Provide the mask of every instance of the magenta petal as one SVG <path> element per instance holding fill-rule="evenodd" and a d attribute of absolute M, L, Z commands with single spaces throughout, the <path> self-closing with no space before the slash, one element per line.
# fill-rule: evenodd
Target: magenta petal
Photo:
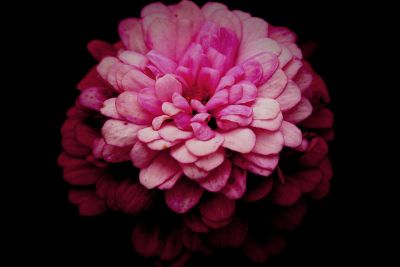
<path fill-rule="evenodd" d="M 156 94 L 155 90 L 152 88 L 145 88 L 140 91 L 137 97 L 137 100 L 141 107 L 148 112 L 149 112 L 156 115 L 161 115 L 162 113 L 161 107 L 162 103 L 157 97 Z"/>
<path fill-rule="evenodd" d="M 206 122 L 193 122 L 190 124 L 193 130 L 194 135 L 198 140 L 205 141 L 210 140 L 210 139 L 215 137 L 215 132 L 210 128 Z"/>
<path fill-rule="evenodd" d="M 80 215 L 85 216 L 93 216 L 101 214 L 106 211 L 107 208 L 103 200 L 98 197 L 94 192 L 86 190 L 70 190 L 68 195 L 69 201 L 73 203 L 78 205 Z"/>
<path fill-rule="evenodd" d="M 198 100 L 196 99 L 192 99 L 190 102 L 191 107 L 196 111 L 200 113 L 205 113 L 207 112 L 207 108 Z"/>
<path fill-rule="evenodd" d="M 200 179 L 198 182 L 202 187 L 211 192 L 218 192 L 222 190 L 225 186 L 230 176 L 232 166 L 230 160 L 225 160 L 223 163 L 209 173 L 209 175 L 203 179 Z"/>
<path fill-rule="evenodd" d="M 235 86 L 241 86 L 242 88 L 242 96 L 239 100 L 234 103 L 238 104 L 242 104 L 250 102 L 254 100 L 257 96 L 257 88 L 252 83 L 245 81 L 242 82 L 238 83 L 238 84 L 233 86 L 232 89 L 232 91 Z"/>
<path fill-rule="evenodd" d="M 105 140 L 107 144 L 118 146 L 122 147 L 132 145 L 137 141 L 137 132 L 144 127 L 138 125 L 113 119 L 108 119 L 105 123 L 102 128 L 102 133 Z"/>
<path fill-rule="evenodd" d="M 326 156 L 328 152 L 328 146 L 326 142 L 321 137 L 317 137 L 313 139 L 312 139 L 307 149 L 306 153 L 299 158 L 299 163 L 305 166 L 311 166 L 309 167 L 317 166 L 323 159 Z"/>
<path fill-rule="evenodd" d="M 222 164 L 225 158 L 225 154 L 223 149 L 219 149 L 218 151 L 207 156 L 201 158 L 195 162 L 195 165 L 200 168 L 206 171 L 210 171 L 214 169 L 220 165 L 221 164 Z"/>
<path fill-rule="evenodd" d="M 277 69 L 279 65 L 279 61 L 277 56 L 273 53 L 266 52 L 258 54 L 250 59 L 248 60 L 258 62 L 260 65 L 262 70 L 262 74 L 261 79 L 255 84 L 262 84 L 269 80 L 272 75 L 274 74 Z M 243 64 L 245 65 L 247 61 L 246 60 Z"/>
<path fill-rule="evenodd" d="M 288 84 L 284 90 L 281 95 L 279 95 L 276 99 L 279 103 L 282 111 L 285 111 L 293 107 L 300 102 L 301 98 L 301 92 L 299 88 L 293 81 L 289 80 Z"/>
<path fill-rule="evenodd" d="M 175 125 L 180 129 L 186 130 L 190 129 L 190 123 L 192 118 L 191 114 L 186 113 L 182 112 L 180 112 L 173 117 Z"/>
<path fill-rule="evenodd" d="M 129 155 L 131 148 L 131 146 L 120 147 L 112 145 L 106 144 L 105 145 L 102 152 L 102 157 L 105 161 L 113 163 L 120 162 L 129 161 L 130 157 Z"/>
<path fill-rule="evenodd" d="M 302 121 L 311 115 L 313 109 L 311 104 L 309 100 L 307 98 L 303 97 L 302 97 L 299 103 L 295 106 L 289 110 L 284 113 L 284 119 L 289 122 L 296 124 Z"/>
<path fill-rule="evenodd" d="M 283 146 L 284 142 L 283 136 L 281 132 L 279 131 L 270 132 L 265 130 L 254 129 L 254 133 L 256 134 L 256 143 L 254 147 L 253 152 L 264 155 L 277 154 L 280 152 Z"/>
<path fill-rule="evenodd" d="M 294 148 L 299 146 L 301 144 L 302 140 L 302 134 L 301 130 L 291 123 L 283 120 L 280 130 L 282 132 L 284 140 L 284 144 L 285 146 Z"/>
<path fill-rule="evenodd" d="M 116 106 L 116 98 L 110 98 L 103 102 L 103 105 L 100 111 L 103 115 L 114 119 L 120 119 L 118 120 L 124 119 L 119 114 L 117 111 Z"/>
<path fill-rule="evenodd" d="M 180 171 L 179 164 L 178 166 L 177 162 L 166 153 L 159 153 L 153 160 L 150 165 L 140 170 L 139 179 L 141 184 L 147 188 L 151 189 L 160 185 Z"/>
<path fill-rule="evenodd" d="M 272 199 L 276 204 L 284 206 L 288 206 L 294 204 L 300 197 L 302 192 L 301 191 L 300 185 L 296 182 L 292 180 L 288 180 L 283 184 L 279 184 L 275 185 L 274 190 L 272 195 Z"/>
<path fill-rule="evenodd" d="M 223 136 L 217 133 L 215 137 L 211 139 L 206 141 L 202 141 L 194 138 L 190 140 L 186 141 L 185 145 L 191 153 L 197 156 L 205 156 L 214 152 L 221 146 L 224 140 Z"/>
<path fill-rule="evenodd" d="M 285 74 L 282 70 L 278 69 L 272 76 L 269 80 L 259 87 L 258 92 L 258 97 L 272 98 L 274 99 L 280 95 L 282 93 L 286 86 L 288 82 L 288 80 Z"/>
<path fill-rule="evenodd" d="M 251 129 L 245 128 L 240 128 L 227 132 L 220 132 L 220 133 L 224 138 L 223 147 L 227 148 L 234 151 L 241 153 L 248 153 L 253 150 L 256 141 L 256 137 L 254 133 Z"/>
<path fill-rule="evenodd" d="M 133 91 L 137 92 L 144 88 L 153 88 L 155 84 L 155 81 L 141 71 L 133 68 L 123 76 L 123 78 L 119 81 L 118 82 L 122 85 L 118 87 L 120 87 L 122 91 Z"/>
<path fill-rule="evenodd" d="M 188 163 L 193 163 L 198 160 L 198 158 L 189 152 L 190 151 L 186 148 L 185 144 L 181 144 L 183 145 L 178 145 L 171 148 L 170 151 L 170 155 L 176 160 L 181 163 L 187 164 Z"/>
<path fill-rule="evenodd" d="M 193 135 L 194 134 L 190 131 L 184 131 L 179 129 L 175 126 L 171 124 L 167 124 L 169 125 L 164 125 L 159 131 L 159 135 L 165 140 L 170 142 L 174 142 L 177 140 L 183 140 L 191 138 Z"/>
<path fill-rule="evenodd" d="M 117 98 L 116 102 L 116 106 L 118 113 L 130 121 L 137 124 L 150 124 L 152 119 L 152 115 L 142 108 L 138 101 L 138 94 L 135 92 L 122 92 Z"/>
<path fill-rule="evenodd" d="M 258 83 L 261 79 L 263 75 L 263 71 L 262 66 L 260 63 L 255 60 L 248 60 L 242 64 L 245 74 L 245 78 L 246 80 L 251 82 L 254 84 L 258 84 Z"/>
<path fill-rule="evenodd" d="M 182 171 L 178 171 L 175 175 L 170 178 L 160 185 L 159 184 L 158 189 L 163 190 L 172 189 L 170 188 L 174 187 L 178 180 L 182 177 L 183 173 Z"/>
<path fill-rule="evenodd" d="M 245 197 L 244 195 L 244 200 L 250 202 L 257 201 L 264 198 L 265 197 L 270 193 L 273 187 L 274 183 L 272 179 L 271 178 L 259 177 L 255 177 L 258 181 L 256 184 L 250 187 L 247 187 Z"/>
<path fill-rule="evenodd" d="M 207 176 L 208 174 L 208 172 L 200 168 L 193 164 L 180 164 L 184 174 L 189 178 L 194 180 L 198 180 Z"/>
<path fill-rule="evenodd" d="M 253 109 L 253 119 L 273 119 L 277 117 L 280 112 L 280 106 L 278 102 L 273 99 L 267 98 L 256 98 L 256 99 L 252 107 Z"/>
<path fill-rule="evenodd" d="M 142 168 L 146 167 L 150 164 L 153 159 L 153 158 L 160 152 L 149 149 L 144 143 L 140 142 L 136 142 L 132 149 L 130 153 L 130 158 L 134 166 L 138 168 Z"/>
<path fill-rule="evenodd" d="M 99 40 L 92 40 L 87 46 L 88 49 L 91 54 L 97 61 L 101 61 L 101 59 L 107 56 L 115 56 L 116 52 L 116 51 L 113 46 L 109 44 L 106 42 Z"/>
<path fill-rule="evenodd" d="M 246 190 L 246 184 L 247 172 L 244 170 L 233 166 L 230 178 L 229 178 L 227 183 L 223 189 L 222 193 L 228 198 L 231 199 L 240 199 L 244 194 Z"/>
<path fill-rule="evenodd" d="M 293 79 L 296 75 L 303 65 L 302 61 L 297 59 L 293 59 L 292 61 L 287 64 L 284 68 L 284 71 L 288 79 Z"/>
<path fill-rule="evenodd" d="M 182 94 L 182 85 L 175 77 L 170 74 L 167 74 L 162 77 L 157 79 L 155 86 L 155 91 L 157 96 L 160 100 L 164 102 L 173 100 L 172 99 L 172 97 L 174 93 Z"/>
<path fill-rule="evenodd" d="M 188 179 L 183 176 L 175 185 L 175 186 L 170 189 L 165 191 L 165 200 L 168 206 L 174 211 L 178 213 L 184 213 L 188 211 L 196 205 L 199 201 L 201 197 L 204 190 L 195 183 Z"/>
<path fill-rule="evenodd" d="M 208 92 L 213 93 L 215 89 L 219 82 L 221 73 L 219 71 L 212 68 L 211 68 L 204 67 L 200 69 L 197 79 L 197 86 Z"/>
<path fill-rule="evenodd" d="M 248 153 L 250 154 L 245 154 L 241 156 L 243 157 L 250 162 L 260 167 L 265 169 L 274 170 L 278 164 L 279 158 L 279 156 L 277 155 L 269 155 L 267 156 L 254 153 Z"/>
<path fill-rule="evenodd" d="M 109 91 L 105 88 L 97 87 L 91 87 L 82 91 L 79 97 L 79 103 L 85 107 L 98 111 L 99 111 L 102 106 L 104 101 L 108 99 L 110 95 Z"/>
<path fill-rule="evenodd" d="M 322 108 L 322 109 L 316 111 L 311 114 L 308 118 L 301 122 L 301 126 L 308 128 L 320 129 L 324 129 L 331 128 L 333 124 L 333 114 L 330 110 L 326 108 Z"/>
<path fill-rule="evenodd" d="M 221 194 L 214 194 L 208 198 L 203 202 L 201 202 L 199 208 L 202 218 L 210 221 L 217 222 L 225 221 L 230 219 L 234 215 L 235 209 L 235 201 L 227 198 Z"/>
<path fill-rule="evenodd" d="M 295 33 L 294 33 L 286 27 L 279 27 L 273 26 L 275 27 L 270 27 L 269 33 L 269 37 L 281 43 L 294 43 L 297 41 L 297 37 Z"/>
<path fill-rule="evenodd" d="M 208 228 L 203 222 L 197 212 L 191 212 L 184 215 L 183 220 L 186 226 L 192 231 L 196 233 L 205 233 L 209 232 L 209 229 Z"/>

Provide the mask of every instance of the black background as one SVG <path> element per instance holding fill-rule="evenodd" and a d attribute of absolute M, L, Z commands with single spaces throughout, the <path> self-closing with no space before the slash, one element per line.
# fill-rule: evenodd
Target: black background
<path fill-rule="evenodd" d="M 30 42 L 19 52 L 29 54 L 30 62 L 29 66 L 33 79 L 23 76 L 19 82 L 28 82 L 24 101 L 33 106 L 24 118 L 25 152 L 27 164 L 14 168 L 16 179 L 24 181 L 22 187 L 28 192 L 16 212 L 20 217 L 13 241 L 17 250 L 34 262 L 75 264 L 86 263 L 90 266 L 109 264 L 113 266 L 146 266 L 132 253 L 130 221 L 126 217 L 113 214 L 100 217 L 88 218 L 81 217 L 74 206 L 67 201 L 68 186 L 62 179 L 61 171 L 56 164 L 57 155 L 61 152 L 60 138 L 60 128 L 65 116 L 65 112 L 73 103 L 78 94 L 74 87 L 95 62 L 85 48 L 91 39 L 100 39 L 114 43 L 118 39 L 117 26 L 120 20 L 127 17 L 138 17 L 143 6 L 150 2 L 130 0 L 108 2 L 90 1 L 64 1 L 42 4 L 36 2 L 30 11 L 27 5 L 24 10 L 29 13 L 24 24 L 23 39 Z M 366 144 L 376 129 L 377 119 L 373 117 L 373 105 L 362 106 L 371 101 L 371 93 L 375 88 L 369 70 L 375 66 L 366 57 L 370 54 L 374 39 L 369 37 L 374 30 L 372 22 L 361 8 L 336 4 L 299 2 L 295 4 L 276 0 L 262 6 L 261 1 L 242 1 L 223 1 L 232 9 L 240 9 L 262 18 L 275 25 L 286 25 L 298 34 L 300 42 L 314 41 L 319 45 L 310 61 L 326 82 L 332 98 L 331 108 L 335 114 L 335 140 L 331 145 L 331 153 L 334 169 L 331 193 L 326 199 L 312 206 L 300 228 L 289 237 L 287 247 L 283 253 L 269 261 L 270 266 L 304 265 L 309 266 L 337 266 L 341 264 L 360 264 L 375 261 L 381 264 L 386 260 L 379 252 L 387 252 L 384 242 L 377 239 L 383 234 L 379 225 L 385 208 L 377 205 L 373 199 L 381 198 L 375 179 L 384 179 L 382 171 L 373 169 L 377 155 Z M 216 258 L 214 263 L 238 266 L 249 266 L 233 256 L 229 259 Z M 198 258 L 195 266 L 202 266 L 203 260 Z M 206 1 L 196 1 L 200 6 Z"/>

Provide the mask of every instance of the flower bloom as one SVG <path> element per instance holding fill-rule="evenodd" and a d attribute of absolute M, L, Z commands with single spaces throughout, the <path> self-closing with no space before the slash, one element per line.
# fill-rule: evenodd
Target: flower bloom
<path fill-rule="evenodd" d="M 273 223 L 279 228 L 289 229 L 298 224 L 305 212 L 305 207 L 299 201 L 303 193 L 315 198 L 322 198 L 329 190 L 329 181 L 332 175 L 327 143 L 333 138 L 333 114 L 326 106 L 330 100 L 325 84 L 304 59 L 296 41 L 296 35 L 285 27 L 277 27 L 240 10 L 230 11 L 224 4 L 208 3 L 201 8 L 189 1 L 183 1 L 175 5 L 151 4 L 141 10 L 141 18 L 129 18 L 120 22 L 118 29 L 121 41 L 113 45 L 97 40 L 90 42 L 87 49 L 99 63 L 77 84 L 81 92 L 74 107 L 67 112 L 68 117 L 62 128 L 63 150 L 58 162 L 64 169 L 64 178 L 69 183 L 83 188 L 70 190 L 69 200 L 78 205 L 81 215 L 97 215 L 109 208 L 131 214 L 137 214 L 158 204 L 159 193 L 172 212 L 182 220 L 181 229 L 170 232 L 163 241 L 159 237 L 159 225 L 154 231 L 142 230 L 149 226 L 139 223 L 134 227 L 133 242 L 136 250 L 144 256 L 156 256 L 168 261 L 176 258 L 183 250 L 209 252 L 208 248 L 199 241 L 205 239 L 215 247 L 241 247 L 255 261 L 262 261 L 281 250 L 284 244 L 280 237 L 274 238 L 266 245 L 260 245 L 247 235 L 246 218 L 237 218 L 236 201 L 251 202 L 270 197 L 273 203 L 284 207 L 284 215 L 276 216 Z M 179 256 L 186 262 L 187 253 Z"/>

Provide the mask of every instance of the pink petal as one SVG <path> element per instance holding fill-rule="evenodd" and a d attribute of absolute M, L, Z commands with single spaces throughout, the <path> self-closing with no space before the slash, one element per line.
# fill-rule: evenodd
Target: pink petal
<path fill-rule="evenodd" d="M 190 123 L 192 118 L 191 114 L 186 113 L 182 112 L 179 113 L 173 116 L 174 120 L 174 122 L 177 127 L 183 130 L 187 130 L 190 129 Z"/>
<path fill-rule="evenodd" d="M 175 185 L 174 187 L 169 190 L 165 190 L 165 200 L 168 206 L 174 211 L 178 213 L 184 213 L 188 211 L 196 205 L 199 201 L 202 195 L 204 190 L 195 183 L 190 180 L 185 178 L 181 178 Z"/>
<path fill-rule="evenodd" d="M 152 127 L 147 127 L 138 131 L 137 138 L 142 142 L 147 143 L 151 142 L 155 140 L 159 140 L 161 138 L 157 130 L 156 132 Z"/>
<path fill-rule="evenodd" d="M 313 80 L 313 76 L 311 72 L 305 67 L 307 66 L 303 66 L 298 72 L 294 78 L 294 82 L 298 85 L 301 91 L 304 92 L 311 86 Z"/>
<path fill-rule="evenodd" d="M 165 56 L 175 60 L 176 38 L 177 38 L 176 33 L 176 28 L 174 23 L 167 18 L 162 17 L 158 17 L 153 20 L 147 30 L 146 43 L 148 47 L 155 50 L 159 52 Z"/>
<path fill-rule="evenodd" d="M 91 148 L 93 141 L 99 137 L 99 135 L 98 131 L 93 128 L 88 126 L 84 124 L 77 124 L 77 125 L 75 128 L 75 132 L 76 140 L 82 144 Z"/>
<path fill-rule="evenodd" d="M 170 142 L 162 139 L 158 140 L 156 140 L 151 142 L 147 144 L 150 149 L 155 150 L 164 150 L 170 148 L 180 142 L 178 141 L 174 142 Z"/>
<path fill-rule="evenodd" d="M 302 61 L 297 59 L 293 59 L 292 61 L 287 64 L 284 68 L 284 71 L 288 79 L 293 79 L 296 75 L 303 65 Z"/>
<path fill-rule="evenodd" d="M 193 163 L 198 160 L 198 158 L 189 152 L 189 151 L 184 144 L 181 145 L 172 147 L 170 150 L 170 155 L 176 160 L 181 163 L 185 163 L 183 164 L 189 163 Z"/>
<path fill-rule="evenodd" d="M 138 94 L 135 92 L 123 92 L 117 97 L 116 102 L 116 108 L 119 114 L 126 118 L 128 120 L 136 124 L 150 124 L 152 119 L 152 115 L 142 108 L 138 101 Z"/>
<path fill-rule="evenodd" d="M 282 70 L 278 69 L 267 82 L 262 85 L 258 88 L 258 97 L 272 98 L 274 99 L 280 95 L 282 93 L 286 86 L 288 82 L 288 80 L 285 74 Z"/>
<path fill-rule="evenodd" d="M 191 108 L 188 102 L 181 94 L 175 93 L 172 96 L 172 102 L 176 107 L 185 111 L 191 111 Z"/>
<path fill-rule="evenodd" d="M 240 50 L 236 61 L 238 63 L 236 64 L 241 64 L 246 60 L 251 58 L 261 53 L 265 52 L 274 54 L 278 57 L 281 52 L 281 49 L 279 45 L 273 40 L 269 38 L 261 38 L 256 40 L 249 42 L 242 46 Z"/>
<path fill-rule="evenodd" d="M 245 73 L 245 78 L 248 82 L 249 81 L 254 84 L 258 84 L 261 79 L 263 75 L 263 71 L 262 66 L 258 61 L 250 59 L 250 60 L 245 61 L 242 65 L 243 68 Z"/>
<path fill-rule="evenodd" d="M 223 189 L 222 192 L 227 198 L 232 199 L 240 199 L 244 194 L 246 190 L 246 184 L 247 172 L 244 170 L 233 166 L 230 178 L 229 178 L 227 183 Z"/>
<path fill-rule="evenodd" d="M 265 169 L 274 170 L 278 164 L 279 158 L 279 156 L 277 155 L 268 155 L 268 156 L 252 153 L 250 153 L 248 154 L 241 155 L 250 162 L 260 167 Z"/>
<path fill-rule="evenodd" d="M 257 88 L 251 83 L 247 81 L 243 81 L 233 86 L 232 89 L 232 91 L 235 86 L 241 86 L 242 88 L 242 96 L 239 100 L 234 103 L 238 104 L 242 104 L 250 102 L 254 100 L 257 96 Z"/>
<path fill-rule="evenodd" d="M 210 18 L 211 15 L 215 12 L 220 9 L 225 10 L 227 10 L 227 8 L 224 4 L 216 2 L 207 2 L 201 9 L 201 10 L 204 15 L 206 19 Z"/>
<path fill-rule="evenodd" d="M 102 133 L 106 143 L 112 145 L 121 147 L 126 146 L 133 145 L 137 140 L 137 132 L 144 127 L 138 125 L 113 119 L 108 119 L 104 124 L 102 128 Z"/>
<path fill-rule="evenodd" d="M 228 104 L 228 90 L 224 89 L 217 92 L 213 95 L 207 103 L 206 106 L 208 110 L 211 110 L 215 108 L 223 105 Z"/>
<path fill-rule="evenodd" d="M 209 140 L 215 137 L 215 132 L 210 128 L 206 122 L 192 122 L 190 124 L 193 130 L 193 133 L 194 135 L 198 140 L 205 141 Z"/>
<path fill-rule="evenodd" d="M 286 46 L 290 51 L 294 57 L 294 58 L 301 59 L 303 58 L 302 52 L 300 48 L 294 43 L 289 43 L 287 44 L 286 45 Z"/>
<path fill-rule="evenodd" d="M 201 202 L 199 208 L 202 218 L 215 222 L 225 221 L 229 219 L 234 215 L 235 209 L 235 201 L 227 198 L 221 194 L 214 194 L 208 198 L 203 202 Z"/>
<path fill-rule="evenodd" d="M 99 64 L 98 64 L 96 69 L 99 75 L 105 80 L 107 80 L 107 77 L 110 70 L 113 65 L 119 62 L 119 61 L 117 58 L 113 57 L 106 57 L 102 59 Z"/>
<path fill-rule="evenodd" d="M 142 168 L 146 167 L 150 164 L 153 159 L 153 158 L 160 152 L 149 149 L 144 143 L 140 142 L 136 142 L 132 149 L 130 153 L 130 158 L 134 166 L 138 168 Z"/>
<path fill-rule="evenodd" d="M 126 50 L 120 53 L 119 53 L 118 57 L 122 62 L 131 66 L 136 67 L 143 70 L 147 64 L 148 63 L 148 59 L 142 54 L 137 52 Z"/>
<path fill-rule="evenodd" d="M 220 149 L 216 152 L 201 158 L 195 162 L 195 165 L 200 168 L 206 171 L 210 171 L 214 169 L 220 165 L 221 164 L 222 164 L 225 158 L 225 154 L 223 149 Z"/>
<path fill-rule="evenodd" d="M 246 153 L 250 152 L 254 148 L 256 140 L 256 137 L 253 131 L 247 128 L 240 128 L 227 132 L 220 132 L 224 139 L 223 146 L 224 147 L 237 152 L 242 153 Z"/>
<path fill-rule="evenodd" d="M 134 18 L 130 18 L 128 19 L 122 20 L 119 24 L 118 29 L 119 35 L 121 39 L 125 46 L 126 47 L 130 50 L 139 52 L 145 54 L 148 50 L 144 42 L 144 36 L 141 23 L 139 19 Z"/>
<path fill-rule="evenodd" d="M 264 52 L 256 55 L 247 60 L 243 63 L 244 67 L 249 62 L 257 62 L 261 67 L 262 72 L 261 77 L 259 81 L 257 81 L 256 85 L 265 83 L 275 72 L 277 69 L 279 65 L 279 61 L 277 56 L 274 53 Z"/>
<path fill-rule="evenodd" d="M 222 28 L 222 27 L 230 30 L 235 33 L 239 41 L 242 37 L 242 26 L 239 17 L 234 13 L 226 9 L 218 9 L 210 15 L 207 19 L 208 21 L 212 21 L 216 23 Z"/>
<path fill-rule="evenodd" d="M 198 180 L 207 176 L 208 174 L 208 172 L 199 168 L 193 164 L 180 164 L 180 168 L 181 167 L 184 174 L 189 178 L 194 180 Z"/>
<path fill-rule="evenodd" d="M 148 112 L 149 112 L 156 115 L 161 115 L 162 113 L 161 107 L 162 103 L 158 98 L 157 98 L 155 90 L 152 88 L 146 88 L 141 90 L 137 96 L 137 100 L 141 107 Z"/>
<path fill-rule="evenodd" d="M 273 99 L 267 98 L 256 98 L 256 99 L 252 107 L 253 111 L 253 119 L 265 119 L 267 120 L 276 118 L 280 112 L 280 106 L 278 102 Z"/>
<path fill-rule="evenodd" d="M 211 192 L 218 192 L 222 190 L 225 186 L 230 176 L 231 172 L 231 168 L 232 166 L 230 160 L 227 159 L 220 165 L 216 168 L 210 172 L 208 176 L 202 179 L 198 180 L 198 182 L 202 187 Z"/>
<path fill-rule="evenodd" d="M 168 102 L 164 102 L 161 107 L 163 112 L 166 114 L 170 116 L 174 116 L 181 112 L 182 112 L 182 110 L 174 106 L 172 103 Z"/>
<path fill-rule="evenodd" d="M 108 89 L 99 87 L 91 87 L 82 91 L 78 98 L 81 105 L 87 108 L 99 111 L 103 104 L 103 102 L 109 98 L 110 94 Z"/>
<path fill-rule="evenodd" d="M 178 166 L 177 162 L 166 153 L 159 153 L 153 160 L 150 165 L 140 170 L 139 179 L 141 184 L 147 188 L 151 189 L 160 185 L 180 171 L 179 164 Z"/>
<path fill-rule="evenodd" d="M 293 56 L 290 51 L 286 46 L 282 46 L 282 50 L 281 55 L 280 53 L 278 60 L 279 58 L 279 68 L 283 69 L 283 68 L 287 66 L 287 65 L 293 58 Z"/>
<path fill-rule="evenodd" d="M 222 144 L 224 140 L 223 136 L 217 133 L 215 137 L 211 139 L 206 141 L 202 141 L 194 138 L 190 140 L 186 141 L 185 145 L 191 153 L 197 156 L 205 156 L 209 154 L 214 153 Z"/>
<path fill-rule="evenodd" d="M 81 91 L 90 87 L 108 87 L 108 85 L 104 80 L 99 74 L 97 70 L 97 67 L 94 67 L 90 69 L 90 70 L 80 82 L 78 83 L 77 88 Z"/>
<path fill-rule="evenodd" d="M 134 91 L 139 92 L 141 89 L 146 88 L 153 88 L 155 84 L 155 81 L 141 71 L 136 69 L 132 69 L 128 72 L 127 72 L 119 82 L 119 84 L 121 84 L 120 88 L 124 91 Z"/>
<path fill-rule="evenodd" d="M 327 154 L 328 152 L 328 146 L 326 142 L 320 137 L 315 137 L 317 138 L 312 139 L 307 150 L 307 152 L 298 159 L 299 164 L 306 166 L 312 166 L 310 167 L 316 166 L 320 163 Z"/>
<path fill-rule="evenodd" d="M 267 131 L 263 130 L 255 129 L 253 130 L 256 136 L 256 143 L 253 150 L 251 151 L 253 152 L 264 155 L 277 154 L 281 151 L 282 147 L 283 147 L 284 141 L 282 133 L 278 131 L 272 132 Z"/>
<path fill-rule="evenodd" d="M 215 89 L 219 82 L 221 73 L 219 71 L 212 68 L 202 67 L 199 72 L 197 79 L 197 86 L 208 92 L 214 92 Z"/>
<path fill-rule="evenodd" d="M 281 126 L 283 120 L 283 116 L 282 113 L 279 113 L 277 117 L 273 119 L 265 120 L 254 120 L 250 123 L 252 127 L 264 129 L 270 131 L 274 131 L 278 130 Z"/>
<path fill-rule="evenodd" d="M 174 142 L 177 140 L 185 140 L 191 138 L 193 135 L 193 133 L 189 131 L 184 131 L 179 129 L 173 125 L 171 124 L 169 124 L 164 126 L 158 131 L 160 136 L 165 140 L 170 142 Z"/>
<path fill-rule="evenodd" d="M 292 32 L 292 31 L 285 27 L 279 27 L 273 26 L 275 27 L 271 27 L 269 33 L 269 37 L 279 42 L 284 43 L 294 43 L 297 41 L 297 37 L 295 33 Z"/>
<path fill-rule="evenodd" d="M 309 100 L 307 98 L 303 97 L 302 97 L 299 103 L 295 106 L 289 110 L 284 113 L 284 119 L 289 122 L 296 124 L 302 121 L 311 115 L 313 109 L 311 104 Z"/>
<path fill-rule="evenodd" d="M 252 121 L 252 117 L 245 117 L 238 115 L 225 115 L 227 116 L 222 116 L 221 118 L 217 120 L 217 125 L 219 121 L 226 121 L 233 122 L 240 126 L 248 126 Z"/>
<path fill-rule="evenodd" d="M 162 3 L 160 2 L 156 2 L 147 5 L 141 10 L 141 14 L 140 14 L 142 18 L 150 15 L 157 14 L 162 14 L 168 16 L 172 15 L 168 7 Z"/>
<path fill-rule="evenodd" d="M 293 107 L 300 102 L 301 98 L 301 92 L 297 85 L 292 81 L 290 79 L 288 83 L 281 95 L 279 95 L 276 99 L 279 103 L 282 111 L 285 111 Z"/>
<path fill-rule="evenodd" d="M 103 105 L 100 111 L 103 115 L 114 119 L 120 119 L 118 120 L 124 119 L 119 114 L 117 111 L 116 106 L 116 98 L 114 97 L 115 98 L 110 98 L 103 102 Z"/>
<path fill-rule="evenodd" d="M 207 112 L 207 108 L 198 100 L 196 99 L 192 99 L 190 102 L 190 106 L 196 111 L 200 113 L 205 113 Z"/>
<path fill-rule="evenodd" d="M 152 121 L 152 126 L 154 130 L 159 130 L 162 126 L 164 122 L 167 122 L 172 120 L 172 118 L 170 116 L 166 115 L 160 115 L 162 116 L 155 117 Z"/>
<path fill-rule="evenodd" d="M 162 184 L 159 187 L 158 185 L 158 189 L 163 190 L 172 189 L 170 188 L 174 187 L 178 180 L 182 177 L 183 173 L 182 171 L 177 172 L 177 173 Z"/>
<path fill-rule="evenodd" d="M 284 144 L 285 146 L 294 148 L 299 146 L 301 144 L 302 140 L 302 134 L 301 130 L 291 123 L 283 120 L 280 130 L 282 132 L 284 140 Z"/>
<path fill-rule="evenodd" d="M 218 51 L 214 48 L 213 47 L 209 47 L 206 54 L 211 68 L 217 71 L 219 76 L 222 73 L 224 73 L 227 65 L 227 57 Z M 215 87 L 212 89 L 219 87 L 219 86 Z M 219 81 L 221 80 L 219 79 L 218 79 Z"/>
<path fill-rule="evenodd" d="M 155 50 L 152 50 L 146 54 L 146 56 L 152 64 L 160 70 L 162 74 L 173 73 L 174 73 L 177 67 L 177 64 L 171 59 L 161 54 Z"/>
<path fill-rule="evenodd" d="M 262 19 L 254 17 L 250 17 L 248 18 L 243 20 L 242 23 L 242 33 L 243 31 L 242 40 L 242 46 L 246 43 L 251 42 L 264 37 L 267 37 L 268 29 L 268 24 Z"/>
<path fill-rule="evenodd" d="M 107 56 L 115 56 L 116 54 L 116 50 L 113 48 L 114 47 L 106 42 L 99 40 L 92 40 L 87 46 L 88 49 L 91 54 L 97 61 L 101 61 L 101 59 Z"/>
<path fill-rule="evenodd" d="M 155 86 L 155 91 L 157 96 L 160 100 L 164 102 L 173 100 L 172 99 L 172 95 L 175 93 L 182 94 L 182 84 L 170 74 L 167 74 L 162 77 L 158 79 L 157 80 Z"/>
<path fill-rule="evenodd" d="M 217 118 L 220 118 L 221 116 L 234 115 L 238 115 L 242 116 L 249 117 L 252 115 L 252 108 L 249 107 L 244 105 L 230 105 L 225 107 L 220 110 L 215 114 Z"/>

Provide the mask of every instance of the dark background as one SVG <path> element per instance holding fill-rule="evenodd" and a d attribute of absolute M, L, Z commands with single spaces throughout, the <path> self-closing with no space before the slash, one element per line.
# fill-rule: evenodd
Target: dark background
<path fill-rule="evenodd" d="M 109 264 L 116 266 L 145 266 L 132 252 L 130 222 L 124 216 L 112 214 L 100 217 L 88 218 L 81 217 L 74 206 L 67 201 L 68 185 L 63 181 L 61 171 L 56 164 L 57 155 L 61 152 L 60 138 L 60 128 L 65 116 L 65 112 L 73 103 L 78 94 L 74 87 L 95 62 L 85 48 L 91 39 L 100 39 L 111 42 L 118 40 L 117 27 L 119 20 L 128 17 L 138 17 L 142 7 L 151 1 L 126 0 L 108 2 L 90 1 L 63 1 L 43 4 L 35 3 L 32 10 L 26 5 L 26 22 L 23 29 L 24 47 L 19 53 L 26 53 L 35 64 L 29 64 L 34 80 L 22 75 L 17 82 L 27 82 L 25 100 L 34 107 L 25 115 L 24 125 L 26 140 L 25 153 L 28 163 L 14 169 L 15 176 L 25 178 L 22 188 L 28 191 L 27 198 L 15 212 L 23 218 L 18 221 L 19 230 L 13 239 L 17 251 L 26 251 L 25 255 L 33 262 L 78 264 L 86 262 L 90 266 Z M 381 169 L 375 170 L 378 154 L 371 149 L 371 139 L 378 123 L 384 122 L 373 114 L 377 106 L 372 103 L 371 94 L 375 88 L 369 71 L 377 66 L 370 61 L 374 39 L 369 36 L 374 32 L 374 24 L 362 9 L 342 4 L 319 3 L 275 1 L 262 5 L 260 1 L 223 1 L 232 9 L 240 9 L 262 18 L 275 25 L 287 26 L 298 34 L 300 43 L 315 42 L 318 46 L 310 61 L 318 73 L 323 77 L 330 91 L 332 102 L 330 106 L 335 115 L 335 140 L 331 145 L 331 153 L 334 169 L 331 192 L 328 197 L 319 203 L 311 206 L 302 225 L 290 235 L 285 251 L 269 261 L 270 266 L 304 265 L 309 266 L 336 266 L 344 264 L 384 263 L 387 258 L 380 252 L 390 253 L 380 237 L 384 235 L 380 224 L 387 207 L 379 206 L 374 199 L 382 199 L 377 186 L 377 179 L 384 179 Z M 232 256 L 231 260 L 216 258 L 214 263 L 238 266 L 246 266 L 243 261 Z M 198 258 L 196 266 L 202 266 L 202 260 Z M 206 1 L 194 1 L 201 5 Z M 168 4 L 177 1 L 163 1 Z"/>

